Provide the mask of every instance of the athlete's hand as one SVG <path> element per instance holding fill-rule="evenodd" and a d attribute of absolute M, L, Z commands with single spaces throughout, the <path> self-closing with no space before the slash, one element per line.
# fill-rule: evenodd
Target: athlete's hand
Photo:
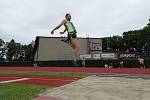
<path fill-rule="evenodd" d="M 52 36 L 54 34 L 54 30 L 52 30 L 51 32 Z"/>
<path fill-rule="evenodd" d="M 64 32 L 60 32 L 60 34 L 64 34 Z"/>

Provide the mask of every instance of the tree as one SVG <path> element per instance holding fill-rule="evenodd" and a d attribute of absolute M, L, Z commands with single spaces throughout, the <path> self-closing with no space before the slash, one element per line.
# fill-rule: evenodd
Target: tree
<path fill-rule="evenodd" d="M 106 51 L 108 50 L 108 38 L 106 37 L 107 38 L 102 38 L 102 47 L 103 49 L 101 50 Z"/>
<path fill-rule="evenodd" d="M 0 40 L 0 46 L 2 46 L 5 42 L 1 39 Z"/>
<path fill-rule="evenodd" d="M 137 33 L 136 29 L 135 31 L 124 32 L 123 35 L 123 40 L 125 45 L 126 43 L 126 49 L 127 49 L 131 52 L 133 52 L 135 48 L 136 50 L 137 48 L 137 43 L 138 39 L 136 35 Z"/>
<path fill-rule="evenodd" d="M 8 60 L 11 61 L 14 55 L 17 59 L 18 55 L 19 51 L 20 53 L 21 48 L 21 44 L 20 43 L 16 43 L 13 38 L 9 43 L 8 41 L 8 47 L 7 45 L 8 50 L 7 55 Z"/>
<path fill-rule="evenodd" d="M 117 35 L 118 36 L 109 37 L 108 40 L 108 44 L 109 48 L 113 51 L 119 51 L 117 50 L 121 51 L 120 50 L 122 51 L 123 45 L 123 38 L 122 37 Z"/>
<path fill-rule="evenodd" d="M 22 47 L 25 52 L 25 60 L 28 61 L 32 61 L 34 56 L 33 53 L 33 44 L 31 43 L 27 45 L 23 45 Z"/>
<path fill-rule="evenodd" d="M 109 47 L 111 51 L 116 51 L 116 49 L 118 49 L 122 51 L 126 51 L 128 50 L 130 52 L 140 52 L 144 50 L 146 51 L 150 51 L 150 18 L 149 21 L 147 25 L 143 28 L 138 30 L 131 30 L 127 32 L 123 32 L 123 36 L 122 37 L 117 35 L 117 36 L 108 37 L 103 39 L 103 50 L 108 50 Z"/>
<path fill-rule="evenodd" d="M 133 48 L 136 48 L 138 52 L 140 52 L 144 49 L 148 49 L 149 48 L 150 40 L 150 19 L 148 23 L 147 25 L 148 26 L 146 26 L 142 29 L 132 31 L 124 32 L 123 35 L 124 42 L 127 44 L 127 48 L 131 51 L 133 51 Z"/>

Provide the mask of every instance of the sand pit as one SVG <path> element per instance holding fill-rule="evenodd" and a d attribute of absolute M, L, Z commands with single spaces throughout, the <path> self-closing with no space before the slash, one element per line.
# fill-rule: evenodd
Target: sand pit
<path fill-rule="evenodd" d="M 67 85 L 61 87 L 46 91 L 45 93 L 40 96 L 44 97 L 48 97 L 59 98 L 56 100 L 149 100 L 150 96 L 150 77 L 148 76 L 132 76 L 124 75 L 120 76 L 112 75 L 93 75 L 77 81 Z"/>

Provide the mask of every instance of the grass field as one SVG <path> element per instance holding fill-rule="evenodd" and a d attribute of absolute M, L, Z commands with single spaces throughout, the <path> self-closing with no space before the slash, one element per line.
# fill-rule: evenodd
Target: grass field
<path fill-rule="evenodd" d="M 68 76 L 79 77 L 83 78 L 88 76 L 91 74 L 85 73 L 81 73 L 67 72 L 58 72 L 60 73 L 56 72 L 20 72 L 10 71 L 6 71 L 8 72 L 2 71 L 4 72 L 0 72 L 0 74 L 7 74 L 20 75 L 27 75 L 25 76 L 32 75 L 39 75 L 52 76 Z"/>
<path fill-rule="evenodd" d="M 37 98 L 38 94 L 42 93 L 43 92 L 47 89 L 51 88 L 52 87 L 41 86 L 33 85 L 19 84 L 14 83 L 11 83 L 7 84 L 0 84 L 0 100 L 33 100 L 36 96 Z M 26 76 L 63 76 L 78 77 L 83 78 L 89 76 L 90 74 L 85 73 L 81 73 L 65 72 L 60 72 L 62 73 L 54 72 L 25 72 L 9 71 L 2 71 L 1 70 L 0 75 L 11 75 L 9 76 L 13 75 Z"/>
<path fill-rule="evenodd" d="M 0 84 L 0 100 L 33 100 L 37 95 L 38 97 L 38 94 L 43 92 L 45 91 L 47 87 L 39 86 L 30 85 L 14 84 Z"/>

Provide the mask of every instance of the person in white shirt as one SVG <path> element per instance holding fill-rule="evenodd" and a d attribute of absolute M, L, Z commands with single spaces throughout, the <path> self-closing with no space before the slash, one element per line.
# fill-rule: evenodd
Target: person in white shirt
<path fill-rule="evenodd" d="M 139 59 L 138 57 L 139 65 L 140 63 L 140 68 L 145 68 L 144 60 L 141 56 Z"/>

